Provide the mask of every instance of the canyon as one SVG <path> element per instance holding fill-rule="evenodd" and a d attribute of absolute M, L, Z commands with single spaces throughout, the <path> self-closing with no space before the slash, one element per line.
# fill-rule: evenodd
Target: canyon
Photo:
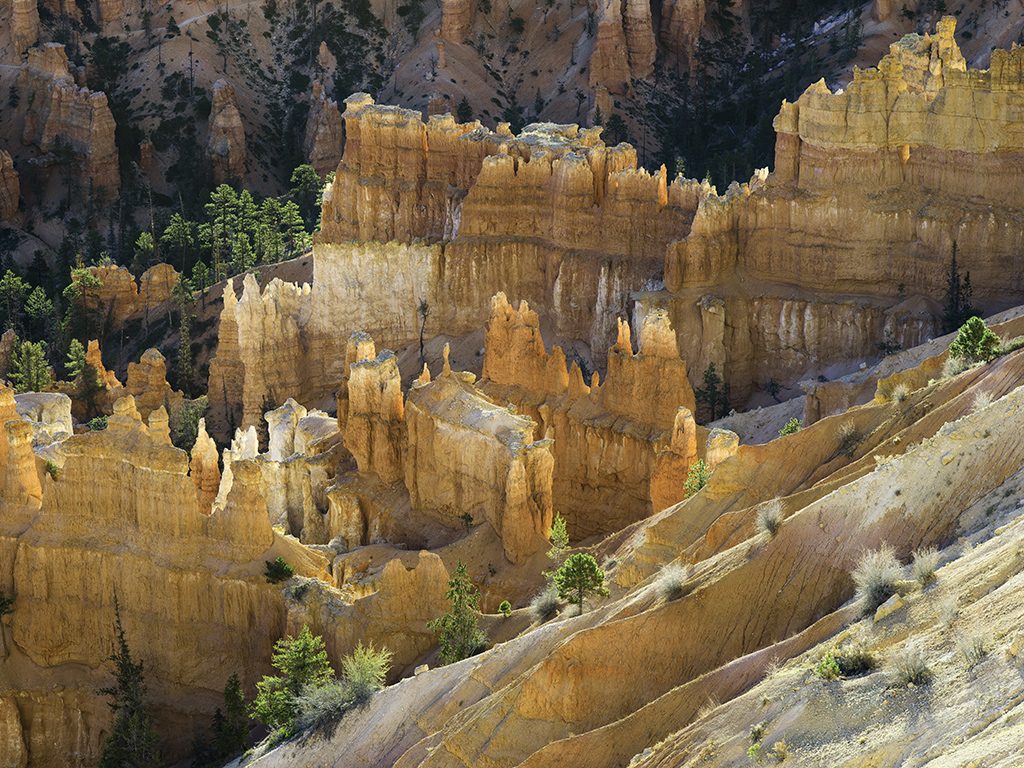
<path fill-rule="evenodd" d="M 642 147 L 605 138 L 613 126 L 460 118 L 438 72 L 477 77 L 478 39 L 496 14 L 530 13 L 514 40 L 524 48 L 556 25 L 591 27 L 568 82 L 584 84 L 593 108 L 636 98 L 665 72 L 690 80 L 706 75 L 707 44 L 755 36 L 764 7 L 751 3 L 609 1 L 547 8 L 445 1 L 418 21 L 438 34 L 412 42 L 383 94 L 426 74 L 415 50 L 434 52 L 433 106 L 336 90 L 349 61 L 303 37 L 317 68 L 308 115 L 290 122 L 319 194 L 254 198 L 244 184 L 271 189 L 265 131 L 246 85 L 200 65 L 210 107 L 194 156 L 214 181 L 245 189 L 208 219 L 137 231 L 131 268 L 109 257 L 86 260 L 83 235 L 41 321 L 12 277 L 48 261 L 21 253 L 50 235 L 38 212 L 61 168 L 87 189 L 90 206 L 138 194 L 155 220 L 171 187 L 147 181 L 144 161 L 122 166 L 123 96 L 88 89 L 90 71 L 57 42 L 38 43 L 40 20 L 14 0 L 0 46 L 21 95 L 9 126 L 19 145 L 0 152 L 0 220 L 24 229 L 4 278 L 0 454 L 0 767 L 98 766 L 116 723 L 105 696 L 121 634 L 144 666 L 147 709 L 167 765 L 195 760 L 227 704 L 221 693 L 233 674 L 251 702 L 280 639 L 311 630 L 336 673 L 367 646 L 391 652 L 379 691 L 299 734 L 246 723 L 249 751 L 210 765 L 490 768 L 740 766 L 762 761 L 807 765 L 1013 765 L 1020 740 L 1021 581 L 1024 372 L 1024 203 L 1016 183 L 1024 167 L 1024 47 L 993 48 L 983 68 L 951 16 L 922 34 L 897 35 L 838 87 L 823 78 L 774 111 L 774 166 L 723 187 L 644 160 Z M 320 210 L 309 251 L 289 259 L 220 258 L 264 205 L 258 244 L 302 204 Z M 454 662 L 439 649 L 438 628 L 464 576 L 479 594 L 470 612 L 486 640 Z M 42 391 L 33 391 L 27 329 L 44 320 L 84 345 L 64 363 L 41 346 Z M 560 565 L 585 554 L 602 576 L 585 600 L 560 589 Z M 866 600 L 859 574 L 870 551 L 895 559 L 884 599 Z M 853 12 L 866 25 L 895 25 L 918 5 L 877 2 Z M 108 34 L 135 18 L 135 9 L 105 1 L 87 13 Z M 195 52 L 240 35 L 227 10 Z M 984 316 L 986 352 L 961 358 L 976 319 Z M 829 667 L 855 648 L 869 663 L 853 673 Z M 145 133 L 152 167 L 168 166 L 159 135 Z M 157 56 L 180 55 L 183 35 L 170 36 Z M 173 3 L 182 30 L 200 18 Z"/>

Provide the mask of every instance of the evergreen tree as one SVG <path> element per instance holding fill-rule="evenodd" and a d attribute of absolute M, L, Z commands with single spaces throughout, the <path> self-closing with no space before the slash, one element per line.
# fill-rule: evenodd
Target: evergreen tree
<path fill-rule="evenodd" d="M 116 648 L 109 658 L 115 668 L 115 684 L 98 692 L 111 698 L 109 705 L 114 713 L 114 723 L 103 749 L 99 764 L 100 768 L 153 768 L 160 765 L 158 741 L 147 711 L 146 691 L 143 662 L 134 662 L 127 642 L 120 615 L 118 602 L 115 597 L 114 607 L 115 614 Z"/>
<path fill-rule="evenodd" d="M 25 302 L 32 288 L 18 274 L 8 269 L 0 280 L 0 310 L 3 314 L 2 320 L 4 328 L 14 328 L 22 331 L 22 321 Z"/>
<path fill-rule="evenodd" d="M 42 339 L 53 341 L 53 332 L 55 308 L 53 303 L 41 287 L 35 287 L 29 295 L 24 306 L 26 336 L 37 340 Z"/>
<path fill-rule="evenodd" d="M 297 711 L 295 700 L 305 686 L 321 686 L 334 677 L 334 672 L 329 662 L 322 637 L 313 635 L 305 625 L 297 637 L 289 636 L 275 643 L 271 664 L 283 674 L 272 677 L 264 677 L 257 685 L 257 695 L 250 708 L 250 716 L 271 728 L 281 730 L 288 735 L 292 732 Z"/>
<path fill-rule="evenodd" d="M 209 286 L 210 272 L 204 261 L 200 260 L 195 263 L 192 272 L 192 283 L 196 290 L 200 291 L 201 300 L 205 306 L 205 292 Z"/>
<path fill-rule="evenodd" d="M 487 638 L 479 628 L 478 617 L 479 593 L 469 577 L 465 564 L 460 560 L 448 583 L 447 598 L 450 604 L 450 610 L 440 617 L 428 623 L 428 627 L 437 635 L 440 649 L 439 655 L 443 663 L 453 663 L 474 655 L 485 645 Z"/>
<path fill-rule="evenodd" d="M 155 255 L 155 242 L 152 234 L 147 231 L 143 231 L 138 236 L 134 245 L 134 255 L 132 263 L 132 271 L 138 276 L 152 265 Z"/>
<path fill-rule="evenodd" d="M 605 574 L 593 556 L 587 553 L 577 553 L 570 556 L 556 572 L 554 578 L 554 582 L 562 599 L 570 600 L 576 604 L 582 614 L 584 599 L 590 594 L 607 595 L 607 590 L 604 585 Z"/>
<path fill-rule="evenodd" d="M 456 117 L 459 122 L 462 123 L 468 122 L 473 119 L 473 110 L 465 95 L 464 95 L 457 105 L 456 108 Z"/>
<path fill-rule="evenodd" d="M 549 537 L 550 546 L 546 554 L 548 559 L 552 562 L 553 569 L 544 572 L 544 576 L 549 582 L 553 581 L 555 573 L 562 563 L 569 548 L 569 539 L 566 522 L 560 514 L 556 512 Z"/>
<path fill-rule="evenodd" d="M 313 166 L 305 163 L 296 167 L 290 177 L 291 188 L 290 193 L 291 201 L 295 203 L 307 231 L 312 232 L 318 227 L 320 215 L 320 203 L 323 185 L 319 176 Z"/>
<path fill-rule="evenodd" d="M 695 390 L 695 397 L 698 403 L 706 404 L 709 414 L 709 421 L 714 421 L 728 412 L 729 406 L 729 386 L 723 383 L 716 370 L 715 364 L 711 362 L 703 374 L 704 386 Z"/>
<path fill-rule="evenodd" d="M 248 719 L 241 684 L 237 674 L 232 674 L 226 683 L 223 694 L 224 700 L 223 709 L 217 708 L 213 725 L 214 748 L 218 757 L 228 758 L 242 751 L 245 747 L 249 730 Z"/>
<path fill-rule="evenodd" d="M 49 264 L 42 250 L 35 250 L 33 259 L 29 266 L 26 276 L 27 281 L 32 285 L 41 287 L 48 296 L 53 292 L 53 273 Z"/>
<path fill-rule="evenodd" d="M 192 263 L 197 245 L 196 238 L 195 225 L 176 212 L 171 217 L 160 238 L 160 245 L 165 258 L 182 273 L 187 272 Z"/>
<path fill-rule="evenodd" d="M 102 287 L 102 281 L 89 269 L 80 267 L 72 270 L 70 284 L 63 290 L 63 296 L 67 307 L 64 323 L 64 330 L 67 337 L 79 339 L 85 341 L 91 338 L 99 338 L 99 318 L 95 308 L 89 306 L 86 297 L 90 290 Z"/>
<path fill-rule="evenodd" d="M 44 392 L 52 386 L 53 375 L 47 361 L 46 342 L 21 341 L 12 352 L 10 378 L 17 393 L 32 392 Z"/>
<path fill-rule="evenodd" d="M 951 258 L 947 272 L 942 321 L 943 333 L 950 333 L 961 327 L 967 319 L 978 314 L 971 303 L 973 293 L 969 272 L 962 280 L 957 257 L 958 249 L 957 241 L 953 241 Z"/>
<path fill-rule="evenodd" d="M 67 358 L 65 364 L 65 374 L 66 380 L 73 381 L 79 377 L 86 368 L 87 364 L 86 359 L 86 351 L 84 345 L 77 339 L 72 339 L 69 343 Z"/>
<path fill-rule="evenodd" d="M 191 336 L 191 330 L 193 306 L 193 295 L 187 279 L 180 279 L 173 292 L 173 296 L 179 312 L 179 341 L 176 365 L 176 372 L 177 386 L 188 395 L 192 391 L 193 365 L 193 358 Z"/>
<path fill-rule="evenodd" d="M 997 355 L 1000 343 L 999 337 L 988 328 L 984 320 L 979 317 L 970 317 L 959 330 L 955 339 L 949 347 L 949 358 L 958 359 L 971 364 L 990 361 Z"/>

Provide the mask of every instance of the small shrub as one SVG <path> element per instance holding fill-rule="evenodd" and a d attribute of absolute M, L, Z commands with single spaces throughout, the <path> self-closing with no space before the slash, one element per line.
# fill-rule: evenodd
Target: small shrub
<path fill-rule="evenodd" d="M 902 403 L 908 399 L 911 390 L 907 384 L 902 383 L 897 385 L 892 389 L 890 397 L 891 401 L 898 403 Z"/>
<path fill-rule="evenodd" d="M 46 460 L 45 465 L 46 473 L 55 481 L 59 479 L 60 473 L 60 469 L 56 463 L 50 460 Z"/>
<path fill-rule="evenodd" d="M 865 613 L 871 613 L 897 592 L 897 584 L 902 574 L 902 568 L 895 556 L 894 550 L 888 545 L 883 545 L 879 550 L 866 552 L 861 558 L 852 574 L 856 589 L 857 599 L 861 601 Z"/>
<path fill-rule="evenodd" d="M 698 459 L 689 468 L 684 486 L 686 497 L 688 498 L 701 490 L 706 484 L 711 475 L 711 471 L 707 464 L 702 459 Z"/>
<path fill-rule="evenodd" d="M 952 595 L 945 595 L 937 602 L 936 609 L 936 616 L 941 624 L 948 627 L 956 621 L 959 611 L 956 598 Z"/>
<path fill-rule="evenodd" d="M 344 657 L 341 662 L 343 678 L 350 690 L 352 701 L 356 704 L 361 704 L 368 700 L 372 694 L 384 688 L 387 676 L 391 666 L 392 654 L 387 648 L 375 649 L 372 644 L 364 647 L 360 641 L 350 655 Z"/>
<path fill-rule="evenodd" d="M 762 755 L 762 748 L 760 743 L 755 743 L 750 746 L 747 751 L 747 756 L 750 761 L 755 762 L 760 762 Z"/>
<path fill-rule="evenodd" d="M 529 608 L 531 613 L 537 622 L 542 623 L 550 619 L 557 613 L 559 606 L 558 592 L 553 584 L 546 587 L 531 600 Z"/>
<path fill-rule="evenodd" d="M 957 635 L 955 642 L 958 651 L 965 659 L 968 668 L 972 668 L 976 665 L 988 655 L 987 638 L 983 633 L 977 631 L 964 635 Z"/>
<path fill-rule="evenodd" d="M 511 603 L 507 600 L 503 600 L 498 607 L 498 611 L 503 617 L 507 618 L 511 615 L 512 611 L 512 607 Z"/>
<path fill-rule="evenodd" d="M 1019 336 L 1003 341 L 999 349 L 998 355 L 1003 355 L 1011 353 L 1024 347 L 1024 336 Z"/>
<path fill-rule="evenodd" d="M 830 650 L 822 656 L 819 662 L 815 667 L 814 672 L 816 676 L 825 681 L 832 681 L 838 679 L 842 674 L 835 656 L 834 650 Z"/>
<path fill-rule="evenodd" d="M 91 431 L 102 431 L 106 429 L 108 425 L 108 416 L 99 416 L 90 420 L 87 424 L 88 429 Z"/>
<path fill-rule="evenodd" d="M 784 437 L 796 433 L 802 429 L 802 424 L 800 420 L 794 417 L 789 420 L 778 432 L 779 437 Z"/>
<path fill-rule="evenodd" d="M 672 563 L 662 568 L 654 583 L 656 592 L 667 602 L 678 599 L 686 594 L 686 584 L 688 577 L 688 569 L 677 563 Z"/>
<path fill-rule="evenodd" d="M 845 423 L 839 428 L 838 439 L 838 453 L 845 455 L 849 458 L 852 458 L 853 454 L 863 438 L 861 434 L 853 424 L 849 423 Z"/>
<path fill-rule="evenodd" d="M 928 547 L 917 550 L 913 553 L 913 561 L 911 567 L 911 575 L 923 588 L 935 581 L 935 573 L 937 569 L 939 560 L 939 553 L 934 547 Z"/>
<path fill-rule="evenodd" d="M 782 504 L 777 499 L 761 507 L 757 515 L 756 525 L 759 532 L 767 532 L 772 538 L 776 535 L 782 524 L 783 517 Z"/>
<path fill-rule="evenodd" d="M 14 598 L 8 596 L 4 594 L 0 593 L 0 617 L 13 613 Z"/>
<path fill-rule="evenodd" d="M 904 687 L 912 684 L 916 686 L 928 684 L 933 679 L 933 674 L 920 647 L 916 645 L 908 645 L 893 657 L 892 666 L 893 685 L 897 687 Z"/>
<path fill-rule="evenodd" d="M 979 317 L 971 317 L 960 328 L 956 337 L 949 347 L 949 358 L 960 358 L 970 363 L 987 362 L 995 357 L 1001 344 L 998 336 L 988 328 L 984 320 Z"/>
<path fill-rule="evenodd" d="M 274 561 L 265 561 L 265 577 L 269 583 L 278 583 L 286 580 L 290 578 L 294 575 L 294 568 L 279 555 Z"/>
<path fill-rule="evenodd" d="M 962 373 L 972 367 L 972 364 L 968 361 L 958 357 L 949 356 L 943 366 L 943 378 L 949 378 L 954 377 Z"/>
<path fill-rule="evenodd" d="M 305 687 L 295 700 L 297 711 L 295 719 L 296 728 L 300 731 L 310 729 L 322 729 L 337 722 L 353 704 L 349 687 L 341 680 L 335 679 L 319 685 Z"/>
<path fill-rule="evenodd" d="M 752 726 L 749 733 L 750 740 L 752 744 L 760 743 L 763 739 L 766 727 L 767 726 L 763 721 Z"/>
<path fill-rule="evenodd" d="M 769 752 L 769 756 L 773 758 L 778 763 L 784 763 L 789 756 L 789 749 L 787 743 L 783 740 L 775 742 Z"/>
<path fill-rule="evenodd" d="M 974 398 L 971 410 L 972 413 L 982 410 L 990 405 L 993 401 L 992 393 L 987 392 L 978 392 Z"/>

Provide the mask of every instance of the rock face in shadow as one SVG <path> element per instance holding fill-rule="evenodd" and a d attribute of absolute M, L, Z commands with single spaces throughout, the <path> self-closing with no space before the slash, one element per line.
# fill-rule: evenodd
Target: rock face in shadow
<path fill-rule="evenodd" d="M 76 161 L 80 170 L 80 194 L 94 196 L 101 201 L 116 198 L 120 188 L 119 163 L 114 138 L 115 125 L 105 94 L 78 87 L 72 77 L 63 44 L 48 43 L 29 50 L 27 60 L 18 73 L 18 87 L 24 111 L 23 143 L 37 147 L 42 152 L 67 157 L 63 161 Z"/>
<path fill-rule="evenodd" d="M 209 132 L 207 144 L 207 153 L 212 165 L 214 181 L 218 184 L 228 181 L 239 181 L 245 176 L 247 152 L 244 127 L 238 107 L 233 86 L 224 79 L 219 79 L 212 86 L 212 106 L 209 121 Z"/>

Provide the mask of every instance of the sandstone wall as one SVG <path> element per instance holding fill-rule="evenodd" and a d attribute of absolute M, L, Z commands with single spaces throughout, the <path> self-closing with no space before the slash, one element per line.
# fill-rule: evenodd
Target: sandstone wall
<path fill-rule="evenodd" d="M 82 181 L 81 193 L 107 199 L 115 197 L 120 187 L 118 155 L 114 140 L 114 122 L 105 94 L 77 87 L 70 73 L 63 44 L 49 43 L 29 50 L 27 60 L 18 73 L 18 87 L 24 111 L 23 143 L 35 146 L 44 153 L 53 152 L 60 141 L 67 142 L 81 163 Z"/>

